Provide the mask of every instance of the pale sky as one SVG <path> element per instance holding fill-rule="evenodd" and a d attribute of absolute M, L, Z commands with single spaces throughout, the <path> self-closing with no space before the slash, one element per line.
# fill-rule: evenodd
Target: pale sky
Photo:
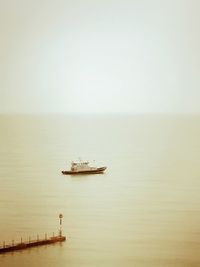
<path fill-rule="evenodd" d="M 161 113 L 200 113 L 200 0 L 80 0 L 0 0 L 0 113 L 63 112 L 61 113 L 75 112 L 88 113 L 101 112 Z"/>

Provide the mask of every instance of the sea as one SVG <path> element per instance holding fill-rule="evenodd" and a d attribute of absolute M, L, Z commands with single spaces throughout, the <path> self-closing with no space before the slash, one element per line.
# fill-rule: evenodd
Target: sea
<path fill-rule="evenodd" d="M 63 214 L 62 231 L 67 238 L 66 242 L 23 250 L 0 255 L 0 267 L 9 267 L 125 267 L 200 267 L 200 117 L 193 115 L 123 115 L 119 114 L 107 115 L 66 115 L 50 114 L 48 115 L 0 115 L 0 246 L 14 242 L 25 241 L 29 239 L 44 238 L 45 234 L 51 236 L 59 231 L 59 214 Z M 77 176 L 62 175 L 61 171 L 70 168 L 71 160 L 89 160 L 91 165 L 98 166 L 108 166 L 105 174 L 75 175 Z"/>

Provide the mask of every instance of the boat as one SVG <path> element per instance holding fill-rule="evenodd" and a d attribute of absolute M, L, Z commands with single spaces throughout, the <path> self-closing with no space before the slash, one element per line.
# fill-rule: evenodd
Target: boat
<path fill-rule="evenodd" d="M 83 174 L 96 174 L 103 173 L 106 169 L 108 167 L 102 166 L 104 167 L 94 167 L 90 166 L 88 161 L 81 161 L 77 162 L 73 161 L 71 163 L 71 169 L 69 170 L 64 170 L 63 169 L 62 174 L 66 175 Z"/>

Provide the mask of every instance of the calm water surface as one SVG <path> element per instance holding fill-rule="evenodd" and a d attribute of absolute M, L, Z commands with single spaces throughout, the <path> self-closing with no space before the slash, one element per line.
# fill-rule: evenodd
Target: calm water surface
<path fill-rule="evenodd" d="M 68 236 L 67 242 L 28 250 L 0 255 L 0 267 L 34 267 L 38 266 L 47 267 L 78 267 L 82 266 L 89 267 L 99 266 L 110 267 L 124 266 L 131 267 L 168 267 L 172 266 L 189 267 L 200 266 L 200 117 L 146 116 L 119 117 L 115 116 L 95 117 L 86 116 L 80 117 L 50 116 L 15 116 L 1 115 L 0 120 L 0 208 L 1 215 L 0 226 L 0 242 L 6 241 L 19 240 L 21 235 L 26 241 L 30 235 L 33 239 L 38 234 L 44 237 L 44 232 L 50 235 L 58 230 L 58 214 L 63 212 L 64 218 L 63 232 Z M 80 158 L 94 161 L 98 165 L 107 165 L 108 169 L 104 175 L 65 176 L 61 175 L 61 170 L 69 168 L 71 160 Z"/>

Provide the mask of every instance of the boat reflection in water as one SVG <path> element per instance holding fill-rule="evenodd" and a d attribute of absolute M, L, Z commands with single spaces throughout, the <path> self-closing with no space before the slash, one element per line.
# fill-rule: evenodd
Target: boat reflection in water
<path fill-rule="evenodd" d="M 62 174 L 68 175 L 81 174 L 94 174 L 103 173 L 106 169 L 108 167 L 102 166 L 104 167 L 95 167 L 89 166 L 89 162 L 87 161 L 82 161 L 76 162 L 72 161 L 71 165 L 71 169 L 70 170 L 66 170 L 62 171 Z"/>

